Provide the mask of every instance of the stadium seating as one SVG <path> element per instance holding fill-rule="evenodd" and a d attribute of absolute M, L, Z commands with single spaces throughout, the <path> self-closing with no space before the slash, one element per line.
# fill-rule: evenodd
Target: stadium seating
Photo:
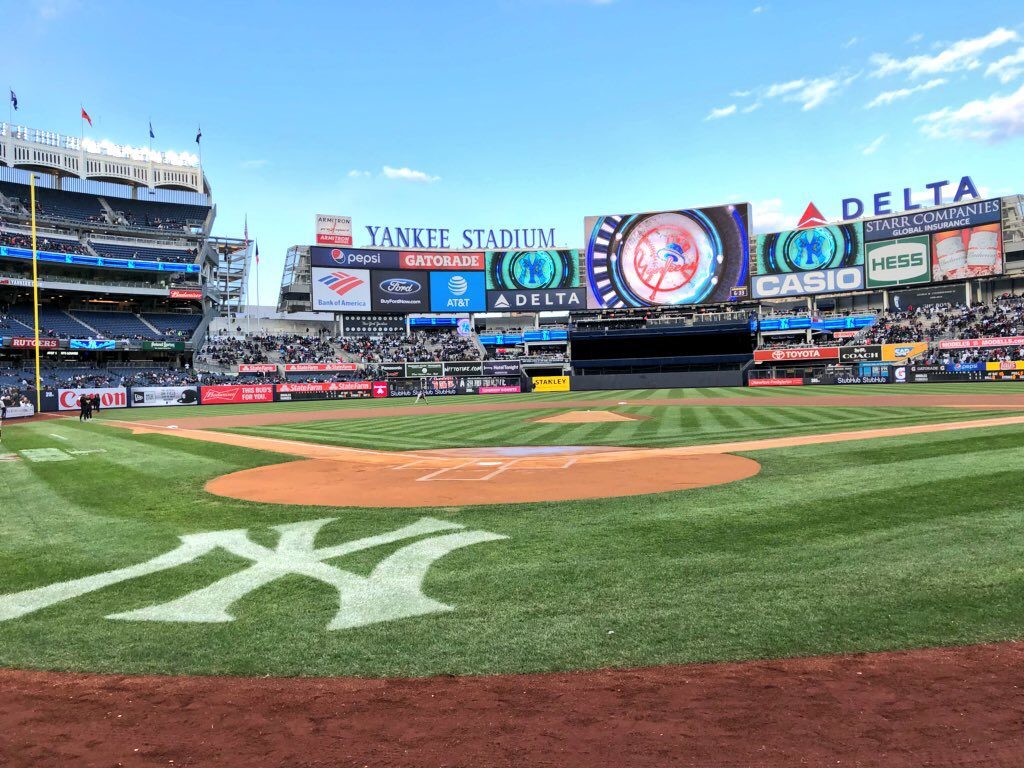
<path fill-rule="evenodd" d="M 95 336 L 94 332 L 74 318 L 59 310 L 48 307 L 40 307 L 39 316 L 41 335 L 52 337 L 77 338 L 87 338 Z M 34 327 L 33 311 L 31 305 L 15 305 L 10 308 L 8 312 L 9 317 L 23 324 L 29 329 Z"/>
<path fill-rule="evenodd" d="M 134 314 L 126 312 L 114 312 L 83 310 L 74 310 L 68 314 L 93 328 L 107 338 L 126 338 L 161 339 L 165 336 L 161 333 L 156 333 Z"/>
<path fill-rule="evenodd" d="M 85 247 L 75 240 L 57 237 L 44 233 L 38 233 L 37 238 L 37 247 L 39 251 L 47 251 L 55 253 L 78 254 L 87 255 Z M 0 233 L 0 245 L 26 249 L 32 249 L 31 234 L 5 231 Z"/>
<path fill-rule="evenodd" d="M 98 198 L 92 195 L 67 192 L 41 187 L 36 187 L 37 215 L 47 218 L 83 222 L 98 222 L 106 220 L 105 212 Z M 0 181 L 0 193 L 6 197 L 18 199 L 25 211 L 29 210 L 30 192 L 27 186 Z"/>
<path fill-rule="evenodd" d="M 202 315 L 196 314 L 161 313 L 142 313 L 143 319 L 151 325 L 167 335 L 191 337 L 202 320 Z"/>
<path fill-rule="evenodd" d="M 185 227 L 202 227 L 209 212 L 209 207 L 190 205 L 181 205 L 107 197 L 106 201 L 114 211 L 123 215 L 129 225 L 135 228 L 147 228 L 163 230 L 181 229 Z"/>
<path fill-rule="evenodd" d="M 153 248 L 136 244 L 116 243 L 108 243 L 92 241 L 90 245 L 100 257 L 183 263 L 191 263 L 195 261 L 196 255 L 193 251 L 182 249 Z"/>

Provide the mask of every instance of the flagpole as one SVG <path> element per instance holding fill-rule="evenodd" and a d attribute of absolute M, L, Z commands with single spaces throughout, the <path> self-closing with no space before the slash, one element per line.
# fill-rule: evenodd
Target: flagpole
<path fill-rule="evenodd" d="M 35 371 L 36 399 L 36 413 L 41 413 L 41 389 L 39 307 L 37 257 L 36 199 L 35 190 L 35 174 L 31 173 L 30 180 L 31 226 L 32 248 L 33 296 L 34 323 Z"/>

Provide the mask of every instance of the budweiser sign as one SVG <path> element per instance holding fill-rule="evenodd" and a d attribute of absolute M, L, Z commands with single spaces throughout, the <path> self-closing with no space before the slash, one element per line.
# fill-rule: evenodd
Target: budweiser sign
<path fill-rule="evenodd" d="M 37 345 L 34 338 L 26 338 L 16 337 L 11 339 L 11 346 L 15 348 L 33 348 Z M 50 338 L 40 338 L 38 344 L 39 348 L 44 349 L 54 349 L 59 348 L 59 340 Z"/>
<path fill-rule="evenodd" d="M 837 359 L 839 355 L 838 347 L 809 347 L 805 348 L 791 348 L 760 350 L 755 350 L 754 355 L 755 362 L 774 362 Z"/>
<path fill-rule="evenodd" d="M 944 340 L 939 342 L 939 349 L 953 349 L 984 348 L 1010 346 L 1024 346 L 1024 336 L 1013 336 L 1009 337 L 996 337 L 965 339 L 958 339 Z"/>
<path fill-rule="evenodd" d="M 285 373 L 314 372 L 350 372 L 358 370 L 358 365 L 354 363 L 338 363 L 312 363 L 286 364 L 284 367 Z"/>
<path fill-rule="evenodd" d="M 169 291 L 169 298 L 176 300 L 202 300 L 203 296 L 201 289 L 179 289 L 171 288 Z"/>

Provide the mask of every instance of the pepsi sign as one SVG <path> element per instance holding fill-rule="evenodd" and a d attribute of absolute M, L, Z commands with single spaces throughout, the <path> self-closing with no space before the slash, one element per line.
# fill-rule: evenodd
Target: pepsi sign
<path fill-rule="evenodd" d="M 311 246 L 310 251 L 311 266 L 332 268 L 339 267 L 356 268 L 399 269 L 399 252 L 384 250 L 372 249 L 338 248 Z"/>
<path fill-rule="evenodd" d="M 372 306 L 374 311 L 385 312 L 430 312 L 429 289 L 429 273 L 422 271 L 400 270 L 390 271 L 376 270 L 371 273 L 372 277 Z"/>

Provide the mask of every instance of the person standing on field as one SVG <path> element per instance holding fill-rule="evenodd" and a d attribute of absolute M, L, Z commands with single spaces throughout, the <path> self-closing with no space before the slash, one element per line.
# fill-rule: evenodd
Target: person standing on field
<path fill-rule="evenodd" d="M 79 399 L 78 403 L 80 410 L 80 421 L 83 421 L 87 419 L 87 412 L 89 405 L 89 400 L 85 395 L 81 395 Z"/>

